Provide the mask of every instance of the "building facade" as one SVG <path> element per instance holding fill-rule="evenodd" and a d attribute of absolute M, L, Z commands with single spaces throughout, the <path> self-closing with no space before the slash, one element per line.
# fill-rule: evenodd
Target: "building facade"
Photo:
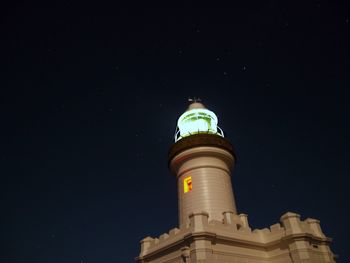
<path fill-rule="evenodd" d="M 281 216 L 280 222 L 263 229 L 252 230 L 249 225 L 247 215 L 237 213 L 231 182 L 231 174 L 235 161 L 235 155 L 231 143 L 225 138 L 221 129 L 217 126 L 218 122 L 216 115 L 207 109 L 200 103 L 195 101 L 191 104 L 186 112 L 179 117 L 178 124 L 178 129 L 175 135 L 175 141 L 169 152 L 169 167 L 171 171 L 177 178 L 178 194 L 179 226 L 157 237 L 147 237 L 141 240 L 141 251 L 136 261 L 140 263 L 212 263 L 216 262 L 225 263 L 252 263 L 265 262 L 278 263 L 335 262 L 335 257 L 330 248 L 331 239 L 325 236 L 322 231 L 318 220 L 309 218 L 301 220 L 299 214 L 288 212 Z"/>

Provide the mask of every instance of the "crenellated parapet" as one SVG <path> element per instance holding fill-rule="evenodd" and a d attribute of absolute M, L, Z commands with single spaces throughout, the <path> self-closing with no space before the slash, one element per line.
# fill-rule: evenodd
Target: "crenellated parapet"
<path fill-rule="evenodd" d="M 141 253 L 137 258 L 138 262 L 152 262 L 151 258 L 157 258 L 157 255 L 165 255 L 172 258 L 181 258 L 188 261 L 190 257 L 195 258 L 197 261 L 209 258 L 216 254 L 221 255 L 229 255 L 240 254 L 255 255 L 256 259 L 266 259 L 270 258 L 270 262 L 281 260 L 285 262 L 334 262 L 333 255 L 329 248 L 329 244 L 332 239 L 326 237 L 322 231 L 319 220 L 308 218 L 302 221 L 299 214 L 288 212 L 281 216 L 280 223 L 273 224 L 267 228 L 251 230 L 248 222 L 248 218 L 246 214 L 235 214 L 231 211 L 223 212 L 222 221 L 214 220 L 210 220 L 208 213 L 204 211 L 193 212 L 189 216 L 189 224 L 180 228 L 174 228 L 156 238 L 146 237 L 141 242 Z M 322 261 L 320 258 L 326 258 Z M 316 257 L 318 261 L 314 261 Z"/>
<path fill-rule="evenodd" d="M 153 238 L 148 236 L 140 241 L 141 245 L 141 250 L 140 257 L 145 255 L 150 254 L 151 251 L 156 250 L 159 248 L 167 246 L 169 243 L 173 243 L 177 239 L 181 238 L 183 233 L 186 232 L 184 228 L 181 232 L 181 230 L 177 228 L 172 228 L 168 233 L 164 233 L 159 236 L 160 237 Z"/>

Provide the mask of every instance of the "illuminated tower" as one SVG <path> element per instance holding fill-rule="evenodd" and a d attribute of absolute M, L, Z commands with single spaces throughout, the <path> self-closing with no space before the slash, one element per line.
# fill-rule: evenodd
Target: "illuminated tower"
<path fill-rule="evenodd" d="M 218 118 L 213 112 L 205 108 L 202 103 L 195 100 L 179 118 L 175 135 L 175 142 L 171 147 L 169 153 L 169 167 L 172 173 L 176 176 L 178 192 L 179 226 L 155 238 L 147 237 L 141 240 L 141 251 L 136 260 L 141 263 L 159 263 L 163 262 L 192 263 L 196 262 L 207 263 L 237 262 L 254 263 L 262 262 L 279 263 L 304 263 L 308 262 L 327 263 L 335 262 L 335 257 L 329 247 L 331 240 L 322 233 L 319 220 L 308 218 L 302 221 L 299 214 L 288 212 L 281 216 L 280 223 L 274 224 L 268 228 L 251 230 L 246 214 L 237 214 L 230 174 L 235 162 L 235 155 L 231 143 L 224 137 L 224 133 L 218 126 Z"/>
<path fill-rule="evenodd" d="M 176 175 L 178 188 L 179 216 L 179 225 L 189 225 L 189 214 L 195 211 L 206 211 L 209 216 L 209 220 L 222 220 L 223 212 L 231 212 L 236 215 L 236 208 L 231 184 L 230 173 L 235 160 L 232 146 L 224 137 L 222 130 L 217 126 L 218 122 L 217 116 L 211 111 L 207 109 L 199 101 L 191 104 L 186 112 L 182 114 L 178 120 L 178 129 L 175 135 L 175 144 L 171 147 L 169 157 L 169 165 L 172 172 Z"/>

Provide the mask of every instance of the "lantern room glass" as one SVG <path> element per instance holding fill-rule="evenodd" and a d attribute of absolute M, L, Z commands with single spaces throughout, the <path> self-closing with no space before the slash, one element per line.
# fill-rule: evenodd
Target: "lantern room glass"
<path fill-rule="evenodd" d="M 178 120 L 178 126 L 181 138 L 189 135 L 197 133 L 204 132 L 216 134 L 217 132 L 217 126 L 218 120 L 216 115 L 212 111 L 205 109 L 192 109 L 182 114 Z"/>

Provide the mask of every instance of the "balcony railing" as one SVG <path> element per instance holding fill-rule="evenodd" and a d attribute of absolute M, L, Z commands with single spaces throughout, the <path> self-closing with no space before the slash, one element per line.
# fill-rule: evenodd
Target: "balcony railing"
<path fill-rule="evenodd" d="M 218 126 L 217 127 L 217 131 L 216 133 L 209 130 L 207 131 L 200 131 L 191 133 L 187 133 L 183 135 L 180 135 L 180 131 L 177 126 L 174 137 L 175 141 L 176 142 L 181 139 L 188 136 L 200 133 L 204 133 L 213 134 L 223 137 L 224 137 L 224 133 L 222 129 Z"/>

